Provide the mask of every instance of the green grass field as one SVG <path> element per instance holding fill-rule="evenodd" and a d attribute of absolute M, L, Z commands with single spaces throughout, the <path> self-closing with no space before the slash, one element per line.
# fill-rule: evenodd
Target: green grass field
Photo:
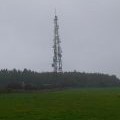
<path fill-rule="evenodd" d="M 120 89 L 118 88 L 114 88 L 112 89 L 82 89 L 68 90 L 52 92 L 48 92 L 30 93 L 21 93 L 15 94 L 17 93 L 5 94 L 0 94 L 0 120 L 120 120 Z"/>

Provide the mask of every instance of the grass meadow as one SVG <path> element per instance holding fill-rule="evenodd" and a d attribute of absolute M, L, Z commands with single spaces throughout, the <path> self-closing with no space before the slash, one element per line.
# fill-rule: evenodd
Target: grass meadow
<path fill-rule="evenodd" d="M 59 91 L 50 92 L 50 91 L 44 92 L 40 92 L 34 93 L 36 92 L 30 93 L 18 93 L 0 94 L 0 120 L 120 120 L 120 88 L 110 88 L 102 89 L 104 88 L 100 89 L 75 89 Z"/>

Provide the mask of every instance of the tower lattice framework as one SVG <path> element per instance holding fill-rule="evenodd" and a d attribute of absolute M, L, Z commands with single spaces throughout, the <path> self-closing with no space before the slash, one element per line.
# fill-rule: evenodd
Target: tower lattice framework
<path fill-rule="evenodd" d="M 54 39 L 53 52 L 54 50 L 53 62 L 52 66 L 53 68 L 53 72 L 62 72 L 62 52 L 60 44 L 61 43 L 59 35 L 59 28 L 58 21 L 58 17 L 55 13 L 54 24 Z"/>

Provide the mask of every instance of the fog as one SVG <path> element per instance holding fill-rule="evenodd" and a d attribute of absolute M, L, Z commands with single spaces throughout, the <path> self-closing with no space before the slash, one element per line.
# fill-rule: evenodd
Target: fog
<path fill-rule="evenodd" d="M 51 66 L 53 57 L 53 49 L 54 25 L 53 21 L 54 17 L 54 10 L 57 9 L 57 14 L 59 18 L 59 24 L 60 28 L 59 32 L 61 41 L 62 41 L 61 45 L 63 53 L 63 71 L 71 71 L 76 70 L 82 72 L 99 72 L 103 73 L 114 74 L 120 77 L 120 53 L 119 55 L 120 47 L 120 11 L 120 0 L 59 0 L 0 0 L 0 70 L 5 68 L 10 69 L 16 68 L 21 70 L 25 68 L 41 72 L 49 71 L 53 70 Z"/>

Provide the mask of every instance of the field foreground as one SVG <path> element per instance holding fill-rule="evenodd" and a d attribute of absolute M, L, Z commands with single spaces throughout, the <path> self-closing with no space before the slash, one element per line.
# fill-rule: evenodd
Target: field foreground
<path fill-rule="evenodd" d="M 48 92 L 30 93 L 21 93 L 15 94 L 17 93 L 7 94 L 0 94 L 0 120 L 120 120 L 120 88 L 115 88 L 111 89 L 80 89 L 68 90 L 52 92 Z"/>

